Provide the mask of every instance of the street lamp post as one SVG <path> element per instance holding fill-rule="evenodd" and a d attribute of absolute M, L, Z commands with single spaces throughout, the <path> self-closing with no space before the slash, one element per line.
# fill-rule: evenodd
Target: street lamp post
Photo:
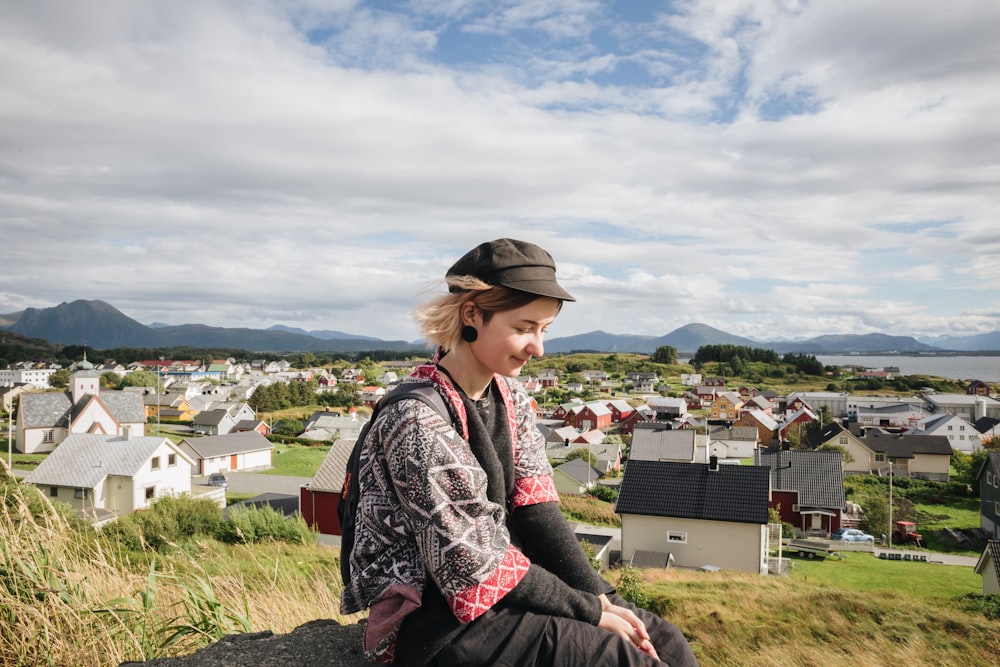
<path fill-rule="evenodd" d="M 893 518 L 892 495 L 893 467 L 893 463 L 890 459 L 889 464 L 889 495 L 888 518 L 887 547 L 891 547 L 892 539 Z"/>

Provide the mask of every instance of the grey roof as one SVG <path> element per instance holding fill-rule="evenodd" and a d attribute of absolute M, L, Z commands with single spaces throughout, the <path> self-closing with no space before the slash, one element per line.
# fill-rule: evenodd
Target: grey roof
<path fill-rule="evenodd" d="M 761 524 L 768 522 L 769 469 L 761 466 L 721 465 L 712 471 L 708 464 L 637 460 L 630 459 L 626 467 L 616 506 L 616 513 Z"/>
<path fill-rule="evenodd" d="M 565 462 L 554 469 L 564 474 L 581 483 L 586 483 L 600 479 L 603 475 L 600 471 L 588 464 L 582 457 Z"/>
<path fill-rule="evenodd" d="M 631 567 L 640 568 L 666 568 L 669 564 L 670 553 L 648 550 L 637 550 L 633 551 L 629 564 Z"/>
<path fill-rule="evenodd" d="M 775 490 L 798 491 L 799 506 L 842 510 L 846 504 L 844 489 L 842 457 L 839 451 L 787 450 L 757 450 L 755 454 L 755 464 L 768 467 L 771 472 L 771 487 Z"/>
<path fill-rule="evenodd" d="M 94 434 L 72 434 L 56 447 L 25 479 L 28 483 L 90 489 L 96 488 L 107 475 L 132 477 L 146 465 L 156 450 L 168 439 L 164 437 L 132 437 L 127 440 L 123 437 Z"/>
<path fill-rule="evenodd" d="M 757 428 L 752 426 L 734 426 L 729 428 L 718 428 L 709 433 L 709 437 L 713 440 L 744 441 L 750 441 L 757 442 L 759 435 Z"/>
<path fill-rule="evenodd" d="M 355 443 L 353 440 L 338 440 L 331 447 L 309 485 L 309 489 L 313 491 L 331 491 L 339 493 L 342 489 L 348 460 Z"/>
<path fill-rule="evenodd" d="M 691 429 L 665 430 L 637 429 L 633 431 L 633 437 L 629 452 L 629 460 L 659 461 L 663 460 L 684 461 L 693 461 L 695 453 L 695 431 Z"/>
<path fill-rule="evenodd" d="M 25 393 L 21 395 L 21 407 L 25 428 L 42 428 L 52 426 L 66 426 L 76 410 L 81 410 L 94 396 L 88 395 L 83 397 L 77 406 L 72 405 L 71 396 L 68 392 L 45 392 L 43 393 Z M 97 397 L 105 405 L 113 418 L 120 423 L 145 423 L 146 415 L 141 395 L 137 393 L 102 389 Z"/>
<path fill-rule="evenodd" d="M 230 416 L 228 411 L 225 409 L 213 409 L 199 412 L 193 419 L 193 424 L 198 425 L 203 425 L 218 426 L 225 419 Z"/>
<path fill-rule="evenodd" d="M 20 410 L 25 428 L 35 428 L 59 425 L 67 427 L 72 404 L 70 394 L 65 392 L 57 393 L 29 393 L 22 394 Z"/>
<path fill-rule="evenodd" d="M 185 438 L 182 442 L 191 448 L 200 458 L 210 458 L 234 454 L 273 449 L 273 444 L 257 431 L 252 430 L 232 433 L 225 435 L 208 436 Z"/>

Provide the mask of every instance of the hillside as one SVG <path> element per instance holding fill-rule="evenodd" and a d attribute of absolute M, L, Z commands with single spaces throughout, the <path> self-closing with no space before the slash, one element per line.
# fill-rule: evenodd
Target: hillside
<path fill-rule="evenodd" d="M 415 351 L 424 349 L 406 341 L 385 341 L 364 337 L 349 337 L 324 339 L 280 329 L 261 330 L 257 329 L 213 327 L 201 324 L 150 327 L 137 322 L 103 301 L 79 300 L 49 308 L 39 309 L 27 308 L 18 321 L 10 327 L 8 331 L 30 337 L 43 338 L 57 344 L 76 345 L 107 349 L 127 347 L 140 348 L 183 347 L 214 348 L 234 348 L 257 352 L 325 351 L 356 352 L 376 349 L 383 350 Z"/>

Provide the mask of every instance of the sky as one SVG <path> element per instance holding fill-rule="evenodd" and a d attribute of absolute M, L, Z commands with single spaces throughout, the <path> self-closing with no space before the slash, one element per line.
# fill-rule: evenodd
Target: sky
<path fill-rule="evenodd" d="M 412 308 L 444 291 L 443 274 L 456 259 L 480 242 L 508 236 L 538 243 L 554 256 L 560 281 L 578 300 L 566 306 L 548 335 L 560 337 L 595 331 L 660 336 L 695 321 L 759 341 L 870 332 L 919 337 L 972 335 L 1000 329 L 1000 3 L 989 0 L 704 1 L 600 0 L 254 0 L 90 1 L 37 0 L 0 3 L 0 315 L 82 299 L 106 301 L 139 322 L 265 328 L 276 324 L 391 339 L 417 339 Z"/>

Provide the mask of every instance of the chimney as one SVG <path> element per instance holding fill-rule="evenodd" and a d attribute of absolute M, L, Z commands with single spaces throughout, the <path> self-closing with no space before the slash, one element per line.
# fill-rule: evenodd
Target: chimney
<path fill-rule="evenodd" d="M 129 441 L 131 438 L 131 425 L 123 425 L 122 436 L 125 441 Z"/>
<path fill-rule="evenodd" d="M 717 456 L 714 455 L 709 457 L 709 470 L 715 472 L 719 471 L 719 465 Z"/>

